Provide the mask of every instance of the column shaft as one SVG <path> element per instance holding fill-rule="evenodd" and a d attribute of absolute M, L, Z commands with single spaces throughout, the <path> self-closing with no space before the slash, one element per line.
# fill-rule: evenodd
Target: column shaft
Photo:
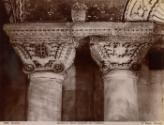
<path fill-rule="evenodd" d="M 62 75 L 60 75 L 53 73 L 47 73 L 41 72 L 43 73 L 37 73 L 31 74 L 30 79 L 30 83 L 28 91 L 28 113 L 27 120 L 30 121 L 59 121 L 61 120 L 61 116 L 62 98 L 62 83 L 64 79 Z"/>
<path fill-rule="evenodd" d="M 126 120 L 138 120 L 138 110 L 137 91 L 137 79 L 136 75 L 132 72 L 127 70 L 115 70 L 110 72 L 106 75 L 104 75 L 104 119 L 105 121 Z"/>

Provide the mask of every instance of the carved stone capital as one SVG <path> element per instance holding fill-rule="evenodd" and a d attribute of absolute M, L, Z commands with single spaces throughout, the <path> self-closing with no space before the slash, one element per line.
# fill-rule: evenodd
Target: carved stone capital
<path fill-rule="evenodd" d="M 18 25 L 9 25 L 5 27 L 5 29 L 10 38 L 10 42 L 11 42 L 16 52 L 20 57 L 24 65 L 24 69 L 23 69 L 25 73 L 41 72 L 46 71 L 58 73 L 61 73 L 68 69 L 72 64 L 74 60 L 75 56 L 75 48 L 74 43 L 71 37 L 66 34 L 60 33 L 60 31 L 59 30 L 56 34 L 57 27 L 53 28 L 55 26 L 50 24 L 49 25 L 45 24 L 34 24 L 36 25 L 28 24 L 30 25 L 25 24 L 22 24 Z M 58 29 L 61 30 L 61 27 Z"/>
<path fill-rule="evenodd" d="M 70 34 L 70 30 L 69 25 L 65 24 L 48 24 L 44 23 L 40 24 L 36 23 L 34 24 L 16 24 L 6 25 L 4 28 L 10 39 L 10 42 L 21 59 L 24 65 L 23 71 L 29 75 L 30 83 L 28 89 L 28 100 L 27 121 L 60 121 L 62 112 L 62 88 L 65 75 L 65 71 L 73 64 L 75 56 L 75 46 L 74 41 Z"/>
<path fill-rule="evenodd" d="M 151 27 L 143 27 L 141 28 L 135 27 L 132 22 L 132 24 L 125 26 L 125 30 L 129 30 L 132 32 L 125 33 L 127 32 L 121 33 L 118 30 L 118 32 L 114 34 L 112 34 L 106 37 L 100 36 L 102 37 L 96 36 L 92 36 L 90 40 L 91 55 L 100 67 L 104 73 L 108 72 L 109 70 L 120 69 L 129 70 L 129 69 L 133 70 L 137 70 L 140 68 L 140 64 L 146 53 L 153 43 L 153 33 L 151 25 L 149 26 Z M 133 25 L 134 29 L 132 30 L 128 28 L 132 26 Z M 115 24 L 116 26 L 118 25 L 116 24 Z"/>

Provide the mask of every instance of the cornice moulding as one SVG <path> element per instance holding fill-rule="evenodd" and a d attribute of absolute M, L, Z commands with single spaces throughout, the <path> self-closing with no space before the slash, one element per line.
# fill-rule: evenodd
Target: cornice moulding
<path fill-rule="evenodd" d="M 106 36 L 113 35 L 113 36 L 124 35 L 126 36 L 133 35 L 137 36 L 140 35 L 152 34 L 154 31 L 155 24 L 150 22 L 86 22 L 84 23 L 28 23 L 12 24 L 8 24 L 4 25 L 4 29 L 10 37 L 11 38 L 26 38 L 30 36 L 34 39 L 34 38 L 38 38 L 57 39 L 62 37 L 63 40 L 63 38 L 76 37 L 84 37 L 98 35 L 102 36 Z"/>

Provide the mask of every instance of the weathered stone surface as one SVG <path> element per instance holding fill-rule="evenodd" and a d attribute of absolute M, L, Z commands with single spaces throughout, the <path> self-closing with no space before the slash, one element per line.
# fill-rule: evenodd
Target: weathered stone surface
<path fill-rule="evenodd" d="M 164 7 L 164 3 L 163 0 L 152 0 L 154 1 L 148 0 L 129 0 L 127 6 L 126 5 L 126 10 L 124 14 L 124 17 L 126 21 L 144 21 L 142 20 L 149 21 L 154 21 L 160 23 L 164 23 L 164 14 L 163 16 L 164 9 L 163 11 Z"/>
<path fill-rule="evenodd" d="M 94 4 L 93 5 L 91 4 L 95 2 L 95 0 L 87 2 L 86 2 L 90 7 L 90 8 L 87 21 L 93 20 L 94 21 L 119 21 L 123 19 L 125 9 L 125 5 L 135 5 L 132 3 L 136 3 L 136 6 L 132 10 L 130 6 L 130 11 L 126 8 L 129 12 L 133 12 L 129 14 L 126 15 L 132 15 L 127 21 L 131 20 L 132 21 L 140 20 L 142 21 L 146 21 L 151 20 L 158 22 L 163 22 L 163 16 L 161 13 L 163 12 L 161 8 L 163 7 L 163 4 L 159 5 L 158 2 L 161 3 L 162 0 L 157 1 L 157 0 L 150 1 L 148 0 L 129 0 L 129 2 L 128 3 L 123 0 L 122 1 L 114 0 L 107 1 L 109 2 L 109 4 L 105 4 L 105 8 L 102 0 L 102 2 L 97 0 L 98 2 L 98 6 Z M 58 19 L 57 18 L 53 16 L 54 12 L 58 12 L 54 8 L 56 9 L 57 8 L 53 6 L 53 11 L 51 6 L 49 11 L 47 11 L 49 7 L 46 2 L 48 2 L 53 3 L 51 4 L 52 6 L 55 1 L 43 1 L 44 5 L 43 7 L 41 2 L 39 0 L 39 4 L 32 4 L 36 2 L 38 2 L 37 0 L 35 1 L 31 1 L 33 2 L 28 4 L 30 5 L 25 4 L 30 8 L 28 8 L 29 10 L 33 9 L 29 14 L 29 17 L 24 16 L 22 13 L 17 13 L 16 17 L 17 19 L 13 21 L 20 22 L 25 21 L 29 22 L 34 21 L 39 19 L 39 21 L 48 21 L 52 20 L 59 21 L 71 21 L 71 18 L 67 16 L 69 15 L 70 16 L 69 6 L 68 6 L 62 2 L 61 1 L 62 5 L 58 7 L 62 9 L 60 14 L 55 13 L 56 16 L 62 15 L 62 17 Z M 82 33 L 82 36 L 95 35 L 99 34 L 100 35 L 110 35 L 108 34 L 112 33 L 107 31 L 111 29 L 109 27 L 105 28 L 103 27 L 99 29 L 98 24 L 100 23 L 94 23 L 97 25 L 90 25 L 90 26 L 87 24 L 85 28 L 83 30 L 87 30 L 84 33 L 80 32 L 77 30 L 82 30 L 78 25 L 76 30 L 74 30 L 74 34 L 79 33 L 79 37 Z M 87 95 L 86 96 L 90 98 L 88 99 L 87 97 L 88 102 L 85 106 L 91 105 L 90 100 L 92 100 L 91 95 L 92 97 L 94 92 L 93 92 L 91 88 L 94 88 L 94 85 L 90 85 L 86 84 L 90 82 L 92 78 L 90 78 L 86 76 L 86 72 L 78 72 L 84 74 L 82 75 L 78 75 L 82 78 L 86 78 L 88 80 L 85 80 L 79 84 L 82 89 L 79 93 L 79 96 L 83 101 L 84 97 L 80 95 Z M 159 95 L 157 91 L 159 90 L 160 86 L 158 85 L 156 86 L 152 86 L 152 88 L 150 86 L 150 91 L 152 90 L 152 95 L 149 97 L 152 97 L 152 101 L 154 98 L 156 102 L 157 101 L 155 104 L 151 105 L 153 107 L 151 111 L 153 115 L 152 116 L 150 115 L 152 118 L 155 113 L 157 117 L 158 120 L 159 116 L 158 111 L 159 109 L 155 110 L 154 106 L 155 107 L 160 105 L 159 101 L 161 99 L 157 97 L 161 96 Z M 77 111 L 81 112 L 83 114 L 83 118 L 87 119 L 92 119 L 93 114 L 91 113 L 85 117 L 86 110 L 82 109 Z M 74 100 L 73 94 L 68 92 L 67 98 L 73 98 Z M 68 87 L 69 91 L 71 91 L 71 89 L 74 89 L 74 85 L 72 83 L 70 87 Z M 96 95 L 101 95 L 102 90 L 100 89 L 99 91 L 98 89 Z M 48 54 L 46 53 L 48 52 L 44 51 L 44 54 L 39 57 L 44 57 Z M 116 29 L 111 32 L 115 34 L 119 31 Z M 19 12 L 23 8 L 18 8 L 21 6 L 17 6 Z M 92 26 L 96 27 L 95 29 L 89 28 L 87 29 L 86 27 L 94 27 Z M 41 52 L 36 51 L 37 55 L 40 55 Z M 83 119 L 81 115 L 79 115 L 79 119 Z M 73 4 L 69 1 L 66 2 L 70 3 L 69 5 Z M 121 51 L 120 51 L 116 53 L 119 55 Z M 74 102 L 70 102 L 70 107 L 72 104 Z M 91 111 L 90 108 L 87 108 L 88 111 Z M 74 82 L 74 79 L 69 81 Z M 61 68 L 57 66 L 58 69 L 62 69 Z M 69 119 L 67 116 L 64 118 Z M 58 6 L 59 5 L 55 3 L 57 7 Z M 64 29 L 60 29 L 61 32 Z M 44 46 L 43 50 L 46 50 Z M 156 101 L 156 97 L 159 99 L 158 101 L 157 99 Z M 95 100 L 100 98 L 95 98 Z M 145 4 L 145 3 L 149 3 L 150 4 Z M 60 31 L 58 35 L 60 34 L 61 33 Z M 94 78 L 94 75 L 91 76 Z M 100 103 L 101 107 L 103 106 Z M 21 2 L 21 0 L 19 1 L 17 2 Z M 106 5 L 108 6 L 106 9 Z M 42 47 L 38 47 L 36 48 L 40 48 Z M 100 92 L 101 94 L 97 94 Z M 66 111 L 69 109 L 65 109 Z M 71 95 L 72 97 L 68 96 Z M 38 14 L 38 16 L 35 15 Z M 45 37 L 44 34 L 43 37 Z M 36 9 L 37 11 L 34 10 Z M 82 94 L 81 93 L 83 90 Z"/>
<path fill-rule="evenodd" d="M 111 121 L 109 120 L 116 121 L 133 121 L 138 120 L 138 115 L 139 117 L 138 111 L 137 84 L 137 80 L 138 80 L 134 73 L 124 70 L 115 70 L 117 71 L 113 71 L 104 76 L 104 120 L 107 121 Z"/>
<path fill-rule="evenodd" d="M 60 76 L 56 74 L 50 73 L 36 73 L 31 75 L 29 88 L 28 91 L 28 109 L 27 120 L 30 121 L 59 121 L 61 120 L 62 98 L 62 83 L 64 79 L 62 75 Z"/>

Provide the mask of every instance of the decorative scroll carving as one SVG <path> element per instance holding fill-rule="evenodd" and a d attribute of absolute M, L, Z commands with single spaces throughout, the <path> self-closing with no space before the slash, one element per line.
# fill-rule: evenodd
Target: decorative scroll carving
<path fill-rule="evenodd" d="M 144 51 L 148 49 L 152 45 L 151 40 L 142 42 L 141 43 L 136 41 L 132 42 L 128 41 L 124 41 L 124 39 L 118 40 L 115 39 L 117 38 L 112 38 L 112 37 L 108 39 L 110 40 L 102 40 L 98 38 L 92 38 L 91 42 L 91 47 L 92 55 L 95 60 L 105 72 L 106 71 L 113 69 L 131 69 L 136 70 L 139 68 L 139 64 L 145 54 L 145 52 Z M 102 41 L 98 43 L 95 43 L 99 41 Z"/>
<path fill-rule="evenodd" d="M 16 52 L 20 57 L 24 65 L 24 72 L 28 74 L 30 79 L 30 83 L 28 89 L 28 100 L 27 121 L 61 121 L 62 105 L 62 86 L 66 73 L 65 71 L 73 64 L 75 56 L 75 45 L 71 31 L 70 24 L 64 24 L 60 23 L 60 24 L 45 23 L 39 24 L 35 23 L 33 24 L 14 24 L 6 25 L 4 28 L 10 39 L 10 41 L 14 48 Z"/>
<path fill-rule="evenodd" d="M 91 45 L 91 54 L 95 61 L 96 61 L 103 71 L 104 72 L 108 72 L 108 70 L 117 69 L 128 69 L 137 70 L 140 68 L 140 64 L 148 49 L 149 48 L 152 46 L 153 41 L 153 37 L 151 33 L 149 34 L 139 34 L 136 32 L 132 32 L 128 34 L 123 34 L 118 32 L 118 33 L 110 35 L 111 36 L 105 37 L 101 36 L 101 37 L 92 36 L 91 39 L 90 43 Z M 138 29 L 138 31 L 140 30 L 142 29 Z"/>
<path fill-rule="evenodd" d="M 140 68 L 140 64 L 147 51 L 151 46 L 153 42 L 153 28 L 154 30 L 153 24 L 149 23 L 145 27 L 144 23 L 140 24 L 134 23 L 113 23 L 112 25 L 113 29 L 109 35 L 107 36 L 99 36 L 101 37 L 95 36 L 91 36 L 90 45 L 91 43 L 90 49 L 91 47 L 91 55 L 101 68 L 104 73 L 108 72 L 108 70 L 117 69 L 126 69 L 137 70 Z"/>
<path fill-rule="evenodd" d="M 157 4 L 158 0 L 129 0 L 129 2 L 126 9 L 125 15 L 125 19 L 128 20 L 133 20 L 131 21 L 138 20 L 147 20 L 150 15 L 151 12 L 156 4 Z"/>
<path fill-rule="evenodd" d="M 155 6 L 154 9 L 153 9 L 149 19 L 155 21 L 162 23 L 164 23 L 164 1 L 160 0 L 159 1 Z"/>
<path fill-rule="evenodd" d="M 40 44 L 32 43 L 22 43 L 18 42 L 20 43 L 13 43 L 14 48 L 21 58 L 24 64 L 24 70 L 25 72 L 48 71 L 52 71 L 56 73 L 59 73 L 63 71 L 69 67 L 73 62 L 73 60 L 75 56 L 75 50 L 73 46 L 68 44 L 54 43 L 38 43 Z"/>
<path fill-rule="evenodd" d="M 164 21 L 164 2 L 163 4 L 162 0 L 129 0 L 128 4 L 127 5 L 126 10 L 124 14 L 124 17 L 126 21 L 154 21 L 163 23 Z"/>
<path fill-rule="evenodd" d="M 32 24 L 24 24 L 6 25 L 4 28 L 7 33 L 10 37 L 10 39 L 14 46 L 16 50 L 20 55 L 25 65 L 26 63 L 25 70 L 26 72 L 41 71 L 45 70 L 59 72 L 63 71 L 64 67 L 66 63 L 63 62 L 71 60 L 74 58 L 75 52 L 74 47 L 75 49 L 76 44 L 73 38 L 82 38 L 93 35 L 108 36 L 108 40 L 90 40 L 93 41 L 97 41 L 97 43 L 91 42 L 95 44 L 91 48 L 96 51 L 101 48 L 101 51 L 104 53 L 101 55 L 108 55 L 109 57 L 105 63 L 105 66 L 107 62 L 114 68 L 125 68 L 136 67 L 131 65 L 138 61 L 137 54 L 145 48 L 151 45 L 151 40 L 144 36 L 151 36 L 154 28 L 154 25 L 151 23 L 116 23 L 112 22 L 108 23 L 105 22 L 101 23 L 82 23 L 72 24 L 70 23 L 66 24 L 60 23 L 38 24 L 40 23 Z M 98 41 L 105 41 L 100 44 L 99 45 Z M 57 58 L 55 55 L 56 53 L 60 55 Z M 111 55 L 111 52 L 114 52 L 114 55 Z M 105 45 L 105 48 L 100 47 Z M 69 54 L 73 56 L 68 57 Z M 97 25 L 97 27 L 94 26 Z"/>
<path fill-rule="evenodd" d="M 39 24 L 35 24 L 6 25 L 4 28 L 7 33 L 10 37 L 10 39 L 19 55 L 20 55 L 25 65 L 26 63 L 25 70 L 26 72 L 39 71 L 47 70 L 50 71 L 60 72 L 64 70 L 65 62 L 66 61 L 70 65 L 69 59 L 73 60 L 75 51 L 74 49 L 76 44 L 73 38 L 79 37 L 82 38 L 92 35 L 108 36 L 108 39 L 92 38 L 91 43 L 93 44 L 91 48 L 94 54 L 98 52 L 96 51 L 102 52 L 97 54 L 101 57 L 100 61 L 104 61 L 104 57 L 102 56 L 107 56 L 105 60 L 106 60 L 103 65 L 107 65 L 111 67 L 110 69 L 114 68 L 118 68 L 125 69 L 133 67 L 134 68 L 138 63 L 139 53 L 141 52 L 151 45 L 151 36 L 154 28 L 154 25 L 151 23 L 113 23 L 115 22 L 107 23 L 89 23 L 71 24 L 71 23 L 63 25 L 61 24 Z M 97 25 L 97 27 L 93 27 L 93 25 Z M 148 35 L 150 38 L 147 38 Z"/>
<path fill-rule="evenodd" d="M 62 95 L 62 83 L 64 79 L 63 71 L 70 67 L 73 62 L 75 55 L 75 44 L 73 38 L 78 37 L 83 38 L 87 36 L 91 37 L 91 52 L 92 56 L 102 69 L 103 73 L 107 73 L 109 75 L 103 74 L 108 77 L 104 77 L 105 89 L 105 103 L 107 102 L 105 111 L 110 111 L 104 114 L 113 114 L 118 111 L 117 105 L 112 111 L 106 110 L 112 102 L 114 107 L 117 102 L 122 99 L 120 93 L 120 89 L 123 93 L 130 91 L 128 94 L 126 94 L 120 109 L 127 109 L 128 107 L 128 112 L 121 114 L 129 116 L 129 111 L 137 115 L 137 105 L 129 109 L 129 101 L 132 106 L 134 102 L 135 104 L 136 95 L 134 86 L 136 85 L 136 76 L 133 80 L 133 73 L 128 71 L 130 69 L 137 70 L 140 63 L 146 52 L 153 42 L 152 38 L 154 30 L 154 25 L 151 23 L 130 23 L 132 22 L 124 23 L 118 23 L 110 22 L 108 23 L 83 23 L 71 24 L 71 23 L 63 25 L 64 24 L 44 24 L 46 23 L 38 24 L 24 24 L 6 25 L 4 28 L 6 32 L 9 36 L 11 42 L 25 65 L 24 70 L 27 73 L 31 73 L 30 78 L 31 82 L 29 92 L 29 101 L 28 120 L 60 120 L 61 116 Z M 117 99 L 112 97 L 115 101 L 111 101 L 111 94 L 108 90 L 113 87 L 115 89 L 114 93 L 119 96 Z M 108 71 L 114 69 L 116 69 L 115 75 L 111 75 Z M 125 80 L 124 77 L 118 80 L 117 79 L 119 73 L 122 77 L 123 73 L 125 77 Z M 124 80 L 125 89 L 119 88 L 124 86 L 119 85 Z M 120 70 L 116 71 L 117 69 L 128 69 L 120 73 Z M 51 105 L 49 108 L 46 108 L 47 102 Z M 49 87 L 55 87 L 49 92 Z M 52 113 L 51 107 L 56 107 Z M 37 101 L 44 105 L 40 105 L 40 103 L 35 103 L 36 99 Z M 126 99 L 130 97 L 126 96 L 131 94 L 130 99 Z M 109 115 L 112 120 L 114 116 Z M 97 35 L 102 37 L 91 36 L 93 35 Z M 108 116 L 104 118 L 108 120 Z M 43 71 L 48 71 L 48 75 L 46 72 Z M 127 80 L 126 77 L 130 77 Z M 118 85 L 115 87 L 115 83 Z M 51 99 L 48 102 L 47 99 Z M 128 101 L 128 103 L 123 103 Z M 127 81 L 129 81 L 127 85 Z"/>
<path fill-rule="evenodd" d="M 8 26 L 6 29 L 7 32 L 10 37 L 10 40 L 13 45 L 14 48 L 18 54 L 21 58 L 24 65 L 24 72 L 28 73 L 42 71 L 49 71 L 57 73 L 60 73 L 64 71 L 71 66 L 75 57 L 75 48 L 74 43 L 72 38 L 65 33 L 66 34 L 58 35 L 62 32 L 61 31 L 57 31 L 52 28 L 48 27 L 52 25 L 42 25 L 37 25 L 32 27 L 30 26 L 25 25 L 25 27 L 23 24 L 20 26 L 13 25 L 9 28 Z"/>

